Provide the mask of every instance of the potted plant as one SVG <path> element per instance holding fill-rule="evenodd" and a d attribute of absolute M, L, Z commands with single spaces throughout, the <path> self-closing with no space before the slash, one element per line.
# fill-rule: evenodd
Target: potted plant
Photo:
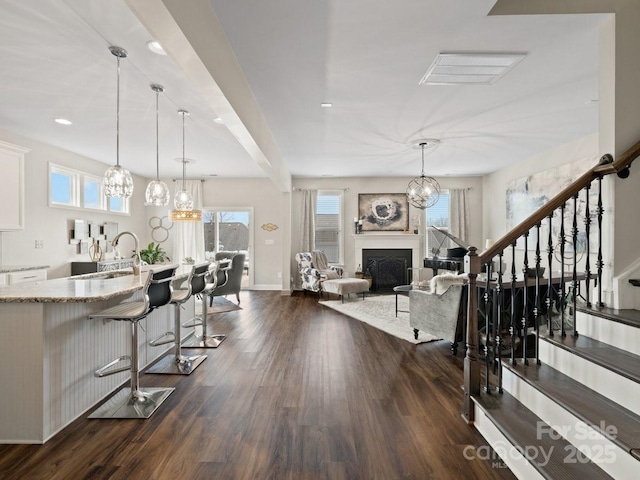
<path fill-rule="evenodd" d="M 154 264 L 161 263 L 167 260 L 170 260 L 165 251 L 161 248 L 160 243 L 156 244 L 152 242 L 144 249 L 140 250 L 140 256 L 141 260 L 147 264 Z"/>

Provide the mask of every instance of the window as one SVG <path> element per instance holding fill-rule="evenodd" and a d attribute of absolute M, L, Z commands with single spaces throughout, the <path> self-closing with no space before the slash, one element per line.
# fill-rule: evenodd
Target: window
<path fill-rule="evenodd" d="M 80 207 L 79 184 L 80 172 L 49 163 L 49 181 L 50 205 L 55 205 L 75 207 Z"/>
<path fill-rule="evenodd" d="M 124 199 L 120 198 L 110 197 L 108 200 L 109 211 L 113 213 L 118 213 L 129 214 L 129 199 Z"/>
<path fill-rule="evenodd" d="M 433 206 L 426 209 L 425 214 L 427 228 L 426 233 L 427 253 L 429 256 L 434 255 L 439 255 L 443 256 L 446 252 L 441 250 L 450 247 L 448 237 L 442 234 L 435 229 L 429 227 L 435 227 L 442 231 L 448 232 L 449 228 L 449 194 L 447 190 L 443 190 L 437 203 Z"/>
<path fill-rule="evenodd" d="M 80 208 L 107 211 L 114 213 L 129 214 L 130 208 L 129 199 L 107 198 L 104 193 L 102 178 L 66 167 L 49 163 L 49 206 Z"/>
<path fill-rule="evenodd" d="M 315 248 L 325 252 L 329 263 L 343 265 L 343 244 L 342 225 L 343 191 L 325 190 L 317 193 L 315 228 Z"/>
<path fill-rule="evenodd" d="M 83 206 L 86 208 L 105 210 L 105 200 L 106 198 L 104 194 L 102 180 L 101 178 L 87 175 L 83 175 Z"/>

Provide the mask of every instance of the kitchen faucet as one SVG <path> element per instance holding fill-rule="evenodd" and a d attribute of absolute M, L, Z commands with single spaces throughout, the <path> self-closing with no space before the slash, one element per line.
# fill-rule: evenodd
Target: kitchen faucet
<path fill-rule="evenodd" d="M 120 237 L 127 234 L 133 237 L 134 241 L 134 248 L 133 265 L 132 267 L 134 275 L 140 275 L 140 269 L 141 259 L 139 251 L 139 241 L 137 237 L 134 233 L 128 231 L 124 231 L 116 235 L 112 242 L 112 245 L 114 248 L 117 247 Z"/>

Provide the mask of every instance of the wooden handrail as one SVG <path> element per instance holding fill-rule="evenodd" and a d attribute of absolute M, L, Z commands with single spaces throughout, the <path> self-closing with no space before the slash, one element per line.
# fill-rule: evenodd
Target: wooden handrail
<path fill-rule="evenodd" d="M 599 177 L 617 173 L 629 167 L 640 154 L 640 142 L 638 142 L 626 151 L 615 162 L 609 154 L 604 155 L 598 164 L 589 170 L 551 199 L 544 205 L 494 243 L 491 247 L 478 254 L 481 264 L 489 262 L 497 255 L 515 242 L 519 238 L 550 215 L 564 203 L 572 198 L 593 181 Z"/>

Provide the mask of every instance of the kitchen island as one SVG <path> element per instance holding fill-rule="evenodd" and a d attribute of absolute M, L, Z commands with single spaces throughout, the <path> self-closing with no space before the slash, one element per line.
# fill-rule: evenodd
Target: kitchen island
<path fill-rule="evenodd" d="M 101 378 L 94 377 L 94 371 L 114 358 L 130 353 L 130 332 L 117 321 L 90 320 L 89 315 L 125 301 L 139 299 L 149 270 L 154 266 L 146 266 L 139 276 L 123 271 L 92 274 L 0 287 L 0 443 L 44 443 L 71 422 L 91 409 L 131 378 L 127 372 Z M 147 366 L 171 348 L 171 344 L 160 347 L 148 347 L 148 340 L 173 329 L 173 309 L 168 306 L 154 311 L 141 323 L 139 355 L 141 365 Z M 185 265 L 178 269 L 177 278 L 186 278 L 193 266 Z M 195 315 L 194 298 L 183 304 L 191 316 Z"/>

